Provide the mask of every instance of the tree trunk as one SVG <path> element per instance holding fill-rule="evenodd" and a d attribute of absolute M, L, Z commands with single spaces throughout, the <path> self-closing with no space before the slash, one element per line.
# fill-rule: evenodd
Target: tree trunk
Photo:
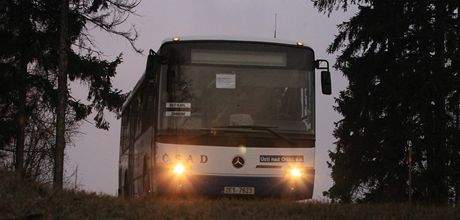
<path fill-rule="evenodd" d="M 456 168 L 458 167 L 460 166 L 460 160 L 459 156 L 460 146 L 460 86 L 458 86 L 456 91 L 457 97 L 457 101 L 455 106 L 456 112 L 456 125 L 454 147 L 455 160 Z M 455 201 L 458 206 L 460 203 L 460 170 L 456 169 L 455 178 L 455 197 L 456 195 Z M 456 53 L 457 60 L 454 65 L 454 66 L 458 71 L 460 68 L 460 30 L 457 29 L 457 33 L 456 34 L 457 38 L 456 45 Z M 458 10 L 460 10 L 460 8 L 458 4 L 457 7 L 457 27 L 460 27 L 460 16 L 458 16 Z"/>
<path fill-rule="evenodd" d="M 19 61 L 19 65 L 18 69 L 19 75 L 19 81 L 20 81 L 18 91 L 19 98 L 18 103 L 17 131 L 15 166 L 16 171 L 22 178 L 25 176 L 24 167 L 24 153 L 25 137 L 26 115 L 25 109 L 26 107 L 26 84 L 25 80 L 27 75 L 27 63 L 22 56 Z"/>
<path fill-rule="evenodd" d="M 59 47 L 59 58 L 58 85 L 58 101 L 56 111 L 57 115 L 56 124 L 56 143 L 54 155 L 54 173 L 53 184 L 55 189 L 62 189 L 63 185 L 64 160 L 65 140 L 65 114 L 67 98 L 67 80 L 68 58 L 69 43 L 68 34 L 68 20 L 69 0 L 61 0 L 60 5 L 60 14 Z"/>
<path fill-rule="evenodd" d="M 447 91 L 443 91 L 445 82 L 442 76 L 446 74 L 445 67 L 445 60 L 446 55 L 445 42 L 446 42 L 444 29 L 446 25 L 447 6 L 445 1 L 438 1 L 435 5 L 435 12 L 434 19 L 435 17 L 434 40 L 433 38 L 435 56 L 433 59 L 434 63 L 432 67 L 433 71 L 437 76 L 435 82 L 435 99 L 434 97 L 435 104 L 433 107 L 434 118 L 433 122 L 434 142 L 434 149 L 435 153 L 434 157 L 435 169 L 434 168 L 435 183 L 433 186 L 432 197 L 435 202 L 439 204 L 448 203 L 449 196 L 448 194 L 449 188 L 448 184 L 447 159 L 449 156 L 447 148 L 448 147 L 447 138 L 447 125 L 448 123 L 446 107 Z"/>
<path fill-rule="evenodd" d="M 453 151 L 453 172 L 454 186 L 455 200 L 455 204 L 460 204 L 460 169 L 459 171 L 460 165 L 460 158 L 459 154 L 460 148 L 460 93 L 460 87 L 458 87 L 456 93 L 456 100 L 454 104 L 455 106 L 455 128 L 454 132 Z M 458 61 L 457 65 L 460 64 L 460 58 L 458 58 Z"/>

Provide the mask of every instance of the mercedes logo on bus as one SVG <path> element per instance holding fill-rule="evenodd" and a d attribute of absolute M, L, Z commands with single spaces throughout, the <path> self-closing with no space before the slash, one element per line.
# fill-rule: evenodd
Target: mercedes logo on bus
<path fill-rule="evenodd" d="M 244 166 L 245 161 L 244 160 L 241 156 L 238 156 L 234 157 L 232 161 L 232 165 L 236 168 L 240 168 Z"/>

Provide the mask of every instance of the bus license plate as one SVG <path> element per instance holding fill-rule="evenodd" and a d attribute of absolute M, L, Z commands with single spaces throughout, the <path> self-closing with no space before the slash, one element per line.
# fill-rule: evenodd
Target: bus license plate
<path fill-rule="evenodd" d="M 224 188 L 224 194 L 238 194 L 251 195 L 255 194 L 255 188 L 253 187 L 231 187 L 227 186 L 225 187 Z"/>

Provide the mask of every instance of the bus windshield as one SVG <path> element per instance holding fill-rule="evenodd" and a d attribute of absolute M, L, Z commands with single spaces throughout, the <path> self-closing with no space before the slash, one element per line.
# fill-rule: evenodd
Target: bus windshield
<path fill-rule="evenodd" d="M 192 43 L 172 44 L 164 45 L 161 51 L 166 56 L 166 61 L 162 66 L 160 76 L 159 127 L 160 131 L 182 130 L 236 129 L 245 130 L 249 133 L 260 132 L 265 129 L 276 134 L 314 134 L 314 87 L 313 64 L 313 52 L 307 49 L 280 45 L 229 42 L 225 43 L 207 42 L 209 43 Z"/>

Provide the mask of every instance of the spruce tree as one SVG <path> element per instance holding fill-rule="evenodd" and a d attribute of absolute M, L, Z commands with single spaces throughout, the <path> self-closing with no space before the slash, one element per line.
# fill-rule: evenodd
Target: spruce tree
<path fill-rule="evenodd" d="M 8 0 L 0 5 L 0 58 L 0 111 L 2 115 L 0 129 L 0 150 L 7 150 L 18 141 L 18 134 L 21 128 L 18 118 L 21 101 L 21 91 L 25 91 L 25 123 L 32 117 L 47 111 L 55 112 L 57 105 L 57 80 L 59 45 L 59 6 L 59 0 L 40 0 L 26 1 Z M 70 81 L 77 80 L 88 87 L 87 103 L 73 98 L 70 93 L 66 91 L 67 100 L 65 104 L 66 119 L 72 120 L 67 124 L 71 125 L 88 117 L 92 112 L 96 112 L 94 119 L 98 128 L 108 129 L 109 125 L 104 116 L 104 111 L 118 112 L 126 95 L 121 91 L 112 87 L 112 80 L 116 73 L 116 68 L 122 61 L 121 55 L 112 61 L 102 59 L 101 52 L 92 48 L 93 43 L 87 31 L 91 25 L 120 36 L 128 40 L 136 51 L 141 52 L 133 46 L 137 35 L 136 30 L 121 31 L 116 29 L 132 11 L 137 4 L 137 1 L 95 1 L 77 0 L 72 2 L 69 6 L 68 37 L 73 47 L 80 49 L 76 51 L 69 48 L 67 52 L 68 62 L 67 76 Z M 30 134 L 24 131 L 25 143 L 29 140 Z M 30 99 L 40 93 L 42 99 L 38 100 Z M 63 184 L 58 183 L 58 189 Z"/>
<path fill-rule="evenodd" d="M 451 191 L 455 187 L 451 180 L 457 175 L 453 163 L 460 153 L 458 146 L 450 134 L 449 127 L 455 127 L 454 109 L 458 109 L 458 103 L 454 97 L 459 88 L 458 47 L 459 25 L 458 21 L 459 1 L 411 0 L 392 1 L 336 0 L 317 0 L 314 5 L 322 12 L 330 13 L 338 9 L 347 9 L 352 5 L 357 5 L 358 13 L 349 20 L 339 25 L 339 33 L 328 49 L 329 53 L 340 52 L 335 67 L 341 71 L 349 81 L 349 86 L 338 96 L 336 110 L 345 117 L 337 123 L 334 134 L 337 139 L 335 151 L 330 151 L 333 185 L 325 194 L 334 200 L 345 201 L 405 201 L 409 195 L 408 176 L 408 146 L 410 145 L 414 154 L 411 160 L 413 167 L 412 171 L 414 199 L 428 202 L 447 203 L 452 196 Z"/>

